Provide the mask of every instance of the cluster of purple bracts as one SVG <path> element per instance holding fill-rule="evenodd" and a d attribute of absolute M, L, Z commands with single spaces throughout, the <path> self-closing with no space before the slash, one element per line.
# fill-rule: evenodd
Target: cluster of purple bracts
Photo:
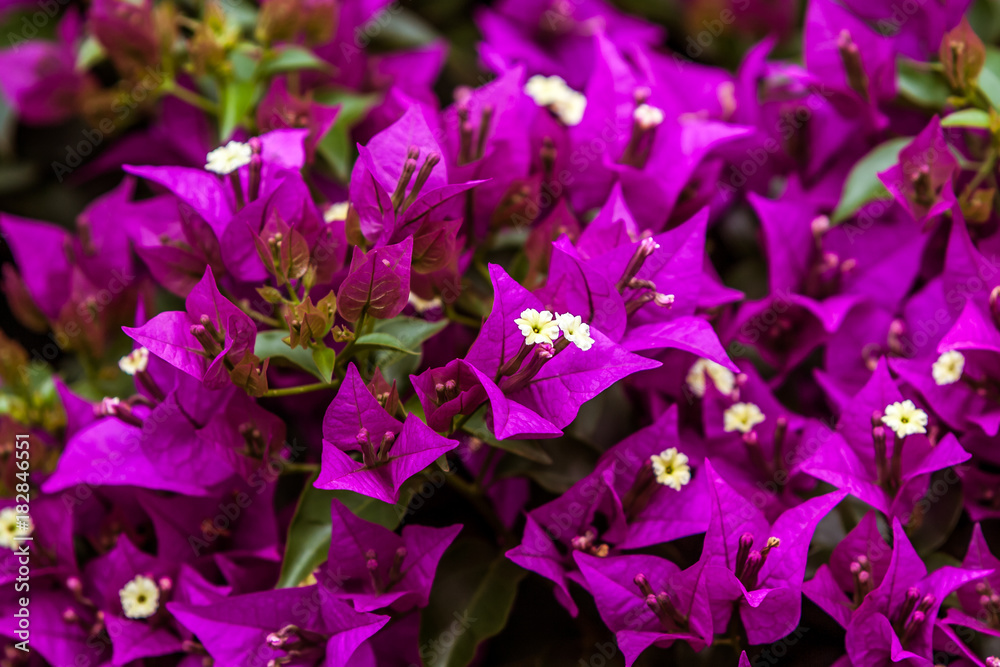
<path fill-rule="evenodd" d="M 805 604 L 825 615 L 839 649 L 824 665 L 1000 666 L 1000 531 L 1000 220 L 994 202 L 1000 141 L 1000 81 L 989 66 L 993 56 L 964 18 L 970 2 L 953 0 L 897 5 L 887 0 L 808 0 L 798 62 L 772 54 L 794 27 L 795 8 L 745 0 L 723 23 L 757 36 L 765 9 L 779 14 L 733 72 L 667 50 L 663 28 L 596 0 L 504 0 L 477 13 L 482 85 L 456 88 L 444 106 L 434 92 L 449 50 L 444 40 L 385 52 L 358 39 L 403 10 L 380 0 L 266 0 L 258 10 L 255 47 L 241 51 L 234 16 L 214 7 L 195 20 L 151 0 L 94 0 L 86 11 L 66 8 L 51 40 L 35 38 L 0 51 L 0 90 L 24 125 L 52 125 L 83 116 L 112 137 L 70 180 L 121 174 L 120 184 L 85 207 L 73 229 L 2 213 L 0 230 L 14 260 L 3 267 L 3 293 L 20 326 L 51 338 L 60 360 L 2 337 L 3 441 L 28 432 L 33 442 L 29 520 L 15 510 L 19 478 L 12 445 L 0 452 L 7 500 L 0 501 L 0 634 L 10 639 L 0 665 L 377 666 L 492 664 L 489 643 L 507 620 L 518 584 L 529 571 L 573 620 L 595 609 L 627 666 L 676 647 L 744 666 L 800 629 Z M 489 579 L 501 580 L 453 609 L 502 619 L 497 628 L 463 620 L 432 641 L 435 595 L 446 600 L 456 575 L 439 564 L 476 537 Z M 18 570 L 17 539 L 31 537 L 31 652 L 17 648 Z M 151 92 L 131 106 L 149 122 L 125 132 L 104 130 L 100 100 L 147 84 Z M 261 53 L 252 101 L 230 118 L 238 57 Z M 425 487 L 452 495 L 470 519 L 459 523 L 414 499 Z M 736 262 L 752 265 L 763 279 L 746 285 Z M 118 88 L 108 88 L 92 63 L 118 73 Z M 233 87 L 213 92 L 203 82 L 213 76 Z M 922 97 L 928 76 L 946 93 Z M 186 70 L 168 66 L 186 48 Z M 335 135 L 351 158 L 338 162 Z M 27 5 L 0 4 L 7 16 Z"/>

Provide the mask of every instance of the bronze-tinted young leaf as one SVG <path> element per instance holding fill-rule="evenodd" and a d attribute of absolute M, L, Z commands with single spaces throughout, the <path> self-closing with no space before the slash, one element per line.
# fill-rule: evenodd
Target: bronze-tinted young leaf
<path fill-rule="evenodd" d="M 953 90 L 965 94 L 971 91 L 986 61 L 986 51 L 983 43 L 973 30 L 967 19 L 963 17 L 960 23 L 953 29 L 944 35 L 939 50 L 939 56 L 947 79 Z"/>
<path fill-rule="evenodd" d="M 356 247 L 352 259 L 350 273 L 341 285 L 337 295 L 337 308 L 343 318 L 349 321 L 358 321 L 363 313 L 379 319 L 388 319 L 396 316 L 403 310 L 409 298 L 410 268 L 413 244 L 412 237 L 400 243 L 374 249 L 367 253 Z"/>

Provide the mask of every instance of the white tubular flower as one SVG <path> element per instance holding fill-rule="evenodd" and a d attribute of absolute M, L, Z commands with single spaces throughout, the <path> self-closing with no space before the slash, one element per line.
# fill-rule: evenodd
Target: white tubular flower
<path fill-rule="evenodd" d="M 411 291 L 408 298 L 408 303 L 419 313 L 423 313 L 436 308 L 441 308 L 443 304 L 439 297 L 435 297 L 429 300 L 423 299 Z"/>
<path fill-rule="evenodd" d="M 330 223 L 336 221 L 341 221 L 346 220 L 350 204 L 346 201 L 331 204 L 324 213 L 324 221 Z"/>
<path fill-rule="evenodd" d="M 551 343 L 559 336 L 559 325 L 553 319 L 552 312 L 545 310 L 540 312 L 534 309 L 525 309 L 515 321 L 525 338 L 525 345 L 532 345 L 538 343 Z"/>
<path fill-rule="evenodd" d="M 964 355 L 960 352 L 956 350 L 946 352 L 942 353 L 932 366 L 932 375 L 937 385 L 941 386 L 952 384 L 960 380 L 964 371 L 965 359 Z"/>
<path fill-rule="evenodd" d="M 134 619 L 148 618 L 157 612 L 160 592 L 156 584 L 151 578 L 142 575 L 138 575 L 122 588 L 119 593 L 123 611 L 126 617 Z"/>
<path fill-rule="evenodd" d="M 142 372 L 146 370 L 149 358 L 149 353 L 148 349 L 141 346 L 119 360 L 119 368 L 125 373 L 131 376 L 138 372 Z"/>
<path fill-rule="evenodd" d="M 34 526 L 32 521 L 28 515 L 24 514 L 19 515 L 16 511 L 14 507 L 6 507 L 0 511 L 0 548 L 16 549 L 17 543 L 16 538 L 21 538 L 30 536 L 33 532 Z"/>
<path fill-rule="evenodd" d="M 734 404 L 724 412 L 724 431 L 729 432 L 739 432 L 744 434 L 748 433 L 757 425 L 765 421 L 765 416 L 756 404 L 747 402 L 740 402 Z"/>
<path fill-rule="evenodd" d="M 659 126 L 664 120 L 664 114 L 662 110 L 656 107 L 643 103 L 635 108 L 633 115 L 634 120 L 642 130 L 648 130 Z"/>
<path fill-rule="evenodd" d="M 917 408 L 911 400 L 906 400 L 891 404 L 885 408 L 885 414 L 881 419 L 882 423 L 894 431 L 897 436 L 901 438 L 913 434 L 921 434 L 926 433 L 926 426 L 928 422 L 928 415 L 922 410 Z"/>
<path fill-rule="evenodd" d="M 205 169 L 220 175 L 228 175 L 243 166 L 250 163 L 252 156 L 252 150 L 249 144 L 236 141 L 230 141 L 224 146 L 215 149 L 207 154 Z"/>
<path fill-rule="evenodd" d="M 658 483 L 669 487 L 677 491 L 690 482 L 691 478 L 691 472 L 688 464 L 689 458 L 675 448 L 669 448 L 658 454 L 650 457 L 654 474 Z"/>
<path fill-rule="evenodd" d="M 524 90 L 537 104 L 549 108 L 566 126 L 575 126 L 581 122 L 587 105 L 587 101 L 585 96 L 569 87 L 561 77 L 555 76 L 546 77 L 541 75 L 535 75 L 528 80 Z"/>
<path fill-rule="evenodd" d="M 696 396 L 701 397 L 705 395 L 707 384 L 706 378 L 710 378 L 718 391 L 725 395 L 731 393 L 735 385 L 735 375 L 727 368 L 711 360 L 700 358 L 692 365 L 686 376 L 686 383 L 689 388 Z"/>
<path fill-rule="evenodd" d="M 574 316 L 568 313 L 556 314 L 556 321 L 565 338 L 584 351 L 590 350 L 595 341 L 590 335 L 590 328 L 588 324 L 582 322 L 581 316 Z"/>

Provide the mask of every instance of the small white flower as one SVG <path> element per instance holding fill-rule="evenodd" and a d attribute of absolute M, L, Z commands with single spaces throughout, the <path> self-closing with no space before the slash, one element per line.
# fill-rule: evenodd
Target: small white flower
<path fill-rule="evenodd" d="M 142 372 L 146 370 L 149 358 L 149 353 L 148 349 L 141 346 L 119 360 L 119 368 L 125 373 L 131 376 L 138 372 Z"/>
<path fill-rule="evenodd" d="M 584 351 L 590 350 L 595 341 L 590 335 L 590 328 L 588 324 L 582 322 L 581 316 L 574 316 L 568 313 L 556 314 L 556 321 L 565 338 Z"/>
<path fill-rule="evenodd" d="M 148 618 L 157 612 L 160 592 L 156 584 L 151 578 L 142 575 L 138 575 L 122 588 L 119 593 L 123 611 L 126 617 L 134 619 Z"/>
<path fill-rule="evenodd" d="M 6 507 L 0 511 L 0 547 L 5 548 L 14 549 L 17 545 L 15 538 L 27 537 L 32 534 L 34 527 L 33 523 L 29 516 L 25 514 L 18 514 L 14 507 Z"/>
<path fill-rule="evenodd" d="M 691 472 L 688 464 L 689 458 L 675 448 L 669 448 L 656 455 L 651 456 L 652 467 L 658 483 L 670 487 L 677 491 L 690 482 Z"/>
<path fill-rule="evenodd" d="M 540 106 L 548 107 L 566 126 L 575 126 L 581 122 L 587 105 L 587 101 L 585 96 L 569 87 L 561 77 L 555 76 L 546 77 L 542 75 L 535 75 L 528 80 L 525 86 L 525 92 Z"/>
<path fill-rule="evenodd" d="M 749 433 L 755 426 L 765 421 L 765 416 L 756 404 L 747 402 L 740 402 L 734 404 L 724 412 L 724 431 L 731 432 Z"/>
<path fill-rule="evenodd" d="M 252 156 L 252 150 L 249 144 L 236 141 L 230 141 L 224 146 L 215 149 L 207 154 L 205 169 L 220 175 L 227 175 L 245 165 L 250 163 Z"/>
<path fill-rule="evenodd" d="M 891 404 L 885 408 L 885 414 L 881 419 L 882 423 L 894 431 L 897 436 L 901 438 L 913 434 L 921 434 L 926 433 L 926 426 L 928 422 L 928 415 L 922 410 L 917 408 L 911 400 L 906 400 Z"/>
<path fill-rule="evenodd" d="M 633 118 L 642 130 L 648 130 L 659 126 L 664 120 L 664 114 L 662 110 L 658 108 L 644 103 L 636 107 L 633 113 Z"/>
<path fill-rule="evenodd" d="M 534 309 L 525 309 L 515 321 L 524 337 L 526 346 L 538 343 L 549 343 L 555 340 L 559 334 L 559 325 L 553 319 L 552 312 L 545 310 L 540 312 Z"/>
<path fill-rule="evenodd" d="M 717 390 L 724 395 L 731 393 L 735 385 L 735 376 L 729 369 L 711 360 L 700 358 L 692 365 L 686 376 L 686 384 L 697 397 L 704 397 L 706 389 L 706 377 L 711 379 Z"/>
<path fill-rule="evenodd" d="M 350 204 L 346 201 L 331 204 L 324 213 L 324 221 L 330 223 L 336 221 L 341 221 L 346 220 Z"/>
<path fill-rule="evenodd" d="M 964 371 L 965 359 L 963 354 L 956 350 L 946 352 L 942 353 L 934 363 L 932 369 L 932 375 L 937 385 L 947 385 L 952 384 L 960 380 Z"/>

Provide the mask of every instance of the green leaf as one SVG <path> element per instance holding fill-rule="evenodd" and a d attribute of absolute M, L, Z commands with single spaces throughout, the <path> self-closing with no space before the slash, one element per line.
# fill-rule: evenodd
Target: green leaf
<path fill-rule="evenodd" d="M 419 350 L 422 344 L 445 328 L 450 323 L 447 319 L 431 322 L 416 318 L 402 316 L 387 320 L 382 320 L 375 323 L 374 332 L 387 334 L 398 339 L 407 350 Z M 380 366 L 393 364 L 405 355 L 404 353 L 387 351 L 380 354 L 377 362 Z"/>
<path fill-rule="evenodd" d="M 500 633 L 506 624 L 516 597 L 518 585 L 527 573 L 482 540 L 460 539 L 445 552 L 440 564 L 428 605 L 421 613 L 420 646 L 433 646 L 437 649 L 423 656 L 425 667 L 460 667 L 470 664 L 480 643 Z"/>
<path fill-rule="evenodd" d="M 988 113 L 980 109 L 968 108 L 950 114 L 941 120 L 941 126 L 946 127 L 963 127 L 986 128 L 990 128 L 990 117 Z"/>
<path fill-rule="evenodd" d="M 287 46 L 273 56 L 261 62 L 258 72 L 261 76 L 270 77 L 284 72 L 304 70 L 328 70 L 330 65 L 308 49 L 297 46 Z"/>
<path fill-rule="evenodd" d="M 380 97 L 371 94 L 361 95 L 346 91 L 333 91 L 317 94 L 315 98 L 317 102 L 328 105 L 340 105 L 340 109 L 332 127 L 322 138 L 317 147 L 320 154 L 330 165 L 338 179 L 346 181 L 350 173 L 356 154 L 356 148 L 350 137 L 350 130 L 364 118 L 367 113 L 377 102 Z"/>
<path fill-rule="evenodd" d="M 414 490 L 401 491 L 399 504 L 393 505 L 351 491 L 318 489 L 312 485 L 317 477 L 312 476 L 303 492 L 290 525 L 281 571 L 277 587 L 282 588 L 295 586 L 302 581 L 327 559 L 331 537 L 331 526 L 330 507 L 334 499 L 339 500 L 358 517 L 393 530 L 398 526 L 404 515 Z"/>
<path fill-rule="evenodd" d="M 951 91 L 946 81 L 939 72 L 916 67 L 911 60 L 900 57 L 897 63 L 897 90 L 902 97 L 917 105 L 934 110 L 939 110 L 945 107 Z"/>
<path fill-rule="evenodd" d="M 243 124 L 248 113 L 252 109 L 256 92 L 256 84 L 252 81 L 233 80 L 226 83 L 222 90 L 220 106 L 220 136 L 224 141 L 231 136 L 236 127 Z"/>
<path fill-rule="evenodd" d="M 420 353 L 407 348 L 404 343 L 394 336 L 384 333 L 377 333 L 373 332 L 362 336 L 356 339 L 354 349 L 359 351 L 374 350 L 388 350 L 409 355 L 416 355 Z"/>
<path fill-rule="evenodd" d="M 987 47 L 986 63 L 980 72 L 977 81 L 979 88 L 995 109 L 1000 110 L 1000 50 L 995 47 Z"/>
<path fill-rule="evenodd" d="M 272 330 L 257 333 L 254 354 L 262 359 L 276 357 L 285 359 L 316 377 L 320 380 L 326 382 L 330 381 L 329 377 L 319 368 L 312 352 L 308 349 L 298 348 L 291 348 L 282 340 L 289 334 L 281 330 Z"/>
<path fill-rule="evenodd" d="M 522 457 L 531 461 L 545 465 L 553 464 L 553 460 L 537 441 L 525 440 L 497 440 L 487 427 L 483 419 L 484 409 L 479 409 L 467 421 L 461 429 L 494 447 Z"/>
<path fill-rule="evenodd" d="M 876 199 L 888 197 L 889 193 L 878 177 L 877 173 L 887 169 L 898 163 L 900 150 L 912 141 L 912 137 L 899 137 L 885 142 L 874 148 L 853 167 L 847 178 L 837 207 L 832 216 L 832 222 L 836 224 L 844 221 L 856 212 L 861 206 Z"/>
<path fill-rule="evenodd" d="M 315 475 L 308 482 L 303 492 L 290 525 L 280 576 L 276 588 L 283 588 L 296 586 L 326 560 L 330 544 L 331 528 L 330 509 L 333 497 L 332 491 L 318 489 L 313 486 Z"/>
<path fill-rule="evenodd" d="M 322 346 L 322 347 L 313 348 L 312 357 L 321 375 L 323 381 L 328 383 L 332 381 L 332 375 L 336 358 L 335 350 Z"/>

